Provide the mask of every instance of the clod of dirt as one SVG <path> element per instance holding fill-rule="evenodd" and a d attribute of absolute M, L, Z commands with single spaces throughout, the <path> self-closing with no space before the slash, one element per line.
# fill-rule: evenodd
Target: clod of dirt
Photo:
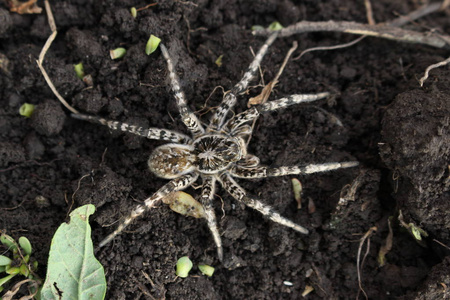
<path fill-rule="evenodd" d="M 80 178 L 73 182 L 73 191 L 76 191 L 74 199 L 79 205 L 94 204 L 97 208 L 101 207 L 106 203 L 111 201 L 111 199 L 127 199 L 131 188 L 129 181 L 114 172 L 109 167 L 102 166 L 101 168 L 96 170 L 93 174 L 81 174 Z M 100 213 L 93 217 L 98 222 L 102 224 L 105 218 L 104 214 Z"/>
<path fill-rule="evenodd" d="M 228 216 L 226 220 L 226 223 L 223 228 L 223 236 L 228 239 L 235 240 L 245 237 L 245 233 L 247 229 L 245 223 L 240 220 L 236 217 Z"/>
<path fill-rule="evenodd" d="M 45 151 L 45 147 L 37 135 L 33 132 L 34 133 L 31 133 L 25 138 L 24 143 L 27 155 L 29 159 L 34 160 L 40 159 L 43 155 Z"/>
<path fill-rule="evenodd" d="M 0 36 L 1 36 L 8 31 L 12 24 L 12 20 L 8 11 L 2 8 L 0 8 Z"/>
<path fill-rule="evenodd" d="M 82 31 L 75 28 L 71 28 L 67 33 L 66 38 L 71 46 L 72 46 L 74 51 L 80 59 L 88 61 L 98 67 L 100 64 L 105 51 L 95 37 L 88 31 Z"/>
<path fill-rule="evenodd" d="M 407 295 L 406 299 L 416 300 L 439 299 L 450 299 L 450 276 L 449 272 L 450 268 L 450 256 L 447 256 L 441 263 L 433 267 L 427 279 L 419 290 L 419 292 L 414 295 Z"/>
<path fill-rule="evenodd" d="M 23 162 L 25 159 L 25 153 L 24 148 L 20 145 L 13 143 L 6 142 L 2 142 L 1 144 L 0 142 L 0 166 L 6 166 L 10 163 L 16 163 Z"/>
<path fill-rule="evenodd" d="M 48 136 L 54 135 L 59 133 L 63 128 L 63 126 L 66 116 L 58 102 L 51 100 L 52 101 L 47 101 L 41 104 L 37 105 L 35 110 L 31 118 L 31 126 L 39 133 Z"/>
<path fill-rule="evenodd" d="M 277 19 L 281 21 L 284 25 L 289 26 L 287 25 L 293 24 L 297 22 L 301 19 L 301 12 L 299 8 L 292 3 L 292 1 L 288 0 L 282 0 L 278 5 L 276 13 Z"/>
<path fill-rule="evenodd" d="M 450 160 L 450 105 L 450 96 L 435 88 L 428 92 L 420 90 L 413 90 L 398 95 L 394 102 L 387 110 L 382 123 L 383 127 L 382 132 L 383 138 L 380 154 L 384 162 L 394 173 L 394 179 L 398 180 L 398 193 L 395 195 L 403 212 L 425 225 L 425 229 L 448 241 L 450 240 L 450 234 L 441 228 L 450 228 L 450 203 L 448 199 L 450 195 L 450 184 L 448 164 Z"/>
<path fill-rule="evenodd" d="M 340 199 L 330 221 L 325 228 L 334 230 L 334 235 L 364 232 L 375 224 L 381 217 L 381 205 L 377 195 L 379 188 L 381 176 L 379 170 L 368 170 L 362 169 L 359 176 L 355 178 L 353 182 L 343 188 L 340 195 Z"/>
<path fill-rule="evenodd" d="M 87 89 L 77 94 L 73 99 L 73 104 L 77 107 L 84 111 L 94 114 L 98 113 L 108 102 L 108 100 L 102 96 L 101 92 L 99 87 L 91 89 Z"/>

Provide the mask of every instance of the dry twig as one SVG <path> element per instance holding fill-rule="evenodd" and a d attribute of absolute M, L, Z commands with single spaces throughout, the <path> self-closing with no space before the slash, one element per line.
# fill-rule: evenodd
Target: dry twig
<path fill-rule="evenodd" d="M 43 66 L 44 59 L 47 52 L 57 35 L 57 30 L 53 15 L 51 9 L 49 2 L 46 0 L 45 3 L 45 7 L 48 19 L 49 25 L 51 29 L 52 33 L 47 40 L 43 48 L 40 53 L 39 58 L 36 62 L 37 62 L 38 66 L 42 73 L 47 83 L 56 97 L 58 98 L 63 105 L 73 113 L 78 114 L 79 112 L 74 108 L 66 102 L 66 101 L 59 93 L 56 88 L 53 84 L 51 80 Z"/>
<path fill-rule="evenodd" d="M 372 25 L 346 21 L 330 21 L 316 22 L 303 21 L 279 30 L 279 37 L 285 37 L 300 33 L 326 31 L 329 32 L 340 32 L 353 34 L 370 36 L 405 42 L 420 44 L 424 44 L 430 46 L 438 48 L 450 48 L 450 36 L 438 36 L 434 35 L 430 36 L 425 33 L 403 29 L 384 24 Z M 253 35 L 258 35 L 267 36 L 273 32 L 265 28 L 264 30 L 253 31 Z"/>

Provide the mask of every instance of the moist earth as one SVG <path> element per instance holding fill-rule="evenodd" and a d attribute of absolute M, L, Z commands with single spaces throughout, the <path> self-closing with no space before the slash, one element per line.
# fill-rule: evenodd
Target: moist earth
<path fill-rule="evenodd" d="M 288 63 L 269 100 L 292 94 L 331 91 L 333 98 L 262 115 L 255 124 L 248 151 L 259 157 L 264 165 L 275 166 L 359 160 L 360 167 L 321 174 L 238 181 L 246 190 L 272 206 L 284 216 L 308 228 L 310 235 L 302 235 L 268 220 L 256 212 L 237 203 L 220 188 L 214 203 L 224 246 L 224 263 L 218 261 L 214 242 L 204 221 L 179 215 L 162 205 L 148 212 L 106 247 L 96 250 L 96 255 L 104 267 L 108 284 L 107 299 L 301 299 L 306 288 L 314 288 L 305 298 L 316 299 L 370 299 L 442 299 L 450 296 L 449 251 L 450 240 L 449 189 L 450 122 L 449 67 L 433 70 L 422 88 L 418 82 L 426 67 L 449 57 L 446 50 L 367 37 L 353 47 L 330 51 L 316 51 Z M 267 26 L 275 20 L 287 25 L 303 20 L 315 21 L 342 20 L 367 23 L 364 4 L 351 1 L 162 1 L 131 16 L 130 7 L 146 7 L 146 1 L 78 1 L 51 1 L 58 30 L 57 38 L 47 53 L 44 65 L 59 92 L 69 103 L 82 112 L 141 126 L 165 128 L 188 133 L 180 120 L 167 77 L 167 66 L 159 49 L 149 56 L 143 52 L 150 33 L 159 37 L 168 48 L 190 106 L 206 124 L 225 92 L 238 82 L 265 38 L 252 36 L 250 28 L 255 25 Z M 119 132 L 71 118 L 47 85 L 35 62 L 50 32 L 45 14 L 23 15 L 11 13 L 2 2 L 0 6 L 0 190 L 0 228 L 16 238 L 23 235 L 30 239 L 43 278 L 52 235 L 74 207 L 92 202 L 98 210 L 91 218 L 94 245 L 112 231 L 129 211 L 167 182 L 148 172 L 147 160 L 152 150 L 163 143 Z M 355 36 L 333 33 L 309 33 L 276 40 L 261 64 L 262 79 L 254 80 L 246 94 L 239 97 L 234 113 L 246 110 L 248 98 L 259 94 L 263 85 L 273 79 L 294 40 L 300 46 L 293 56 L 310 47 L 329 46 L 351 41 Z M 372 2 L 375 21 L 384 22 L 417 9 L 417 1 L 383 1 Z M 429 28 L 444 33 L 450 30 L 449 9 L 405 26 L 414 30 Z M 176 277 L 174 267 L 180 256 L 189 256 L 195 265 L 186 279 Z M 399 222 L 400 211 L 405 224 L 415 224 L 429 235 L 418 242 Z M 292 192 L 291 178 L 299 178 L 303 187 L 300 210 Z M 388 242 L 389 223 L 392 229 L 392 246 L 382 267 L 378 260 L 379 251 Z M 81 62 L 93 81 L 89 84 L 77 78 L 72 66 Z M 31 118 L 19 116 L 19 107 L 26 102 L 37 106 Z M 127 48 L 126 57 L 111 61 L 108 51 L 118 47 Z M 216 268 L 213 277 L 202 276 L 196 265 L 206 263 Z M 196 197 L 200 190 L 191 188 L 186 191 Z"/>

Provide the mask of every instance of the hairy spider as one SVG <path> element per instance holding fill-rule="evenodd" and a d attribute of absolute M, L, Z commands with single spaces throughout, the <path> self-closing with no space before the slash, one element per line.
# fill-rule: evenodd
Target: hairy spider
<path fill-rule="evenodd" d="M 150 197 L 145 200 L 143 205 L 138 205 L 116 230 L 99 243 L 101 247 L 108 243 L 136 218 L 159 203 L 170 193 L 182 190 L 190 186 L 200 177 L 202 181 L 200 201 L 204 208 L 206 220 L 215 242 L 219 259 L 223 258 L 222 244 L 212 204 L 217 182 L 235 199 L 256 210 L 275 222 L 307 235 L 307 229 L 283 217 L 269 206 L 248 195 L 246 191 L 235 182 L 234 178 L 260 178 L 298 174 L 308 174 L 358 166 L 358 161 L 321 163 L 301 166 L 285 166 L 273 168 L 260 165 L 258 157 L 247 153 L 247 146 L 245 140 L 253 131 L 247 123 L 256 119 L 260 114 L 296 104 L 315 101 L 330 96 L 327 92 L 315 94 L 298 94 L 254 106 L 243 112 L 226 119 L 228 113 L 236 103 L 237 96 L 247 89 L 249 83 L 255 75 L 259 65 L 269 47 L 276 38 L 276 34 L 272 34 L 258 52 L 242 79 L 225 95 L 222 102 L 213 115 L 208 126 L 204 127 L 188 106 L 168 51 L 164 45 L 160 45 L 162 53 L 167 63 L 171 86 L 183 122 L 190 131 L 192 136 L 188 136 L 171 130 L 152 128 L 144 128 L 116 121 L 111 121 L 83 114 L 72 114 L 75 118 L 105 125 L 112 129 L 131 133 L 151 139 L 169 141 L 170 143 L 157 147 L 150 156 L 148 163 L 150 170 L 157 176 L 171 180 Z"/>

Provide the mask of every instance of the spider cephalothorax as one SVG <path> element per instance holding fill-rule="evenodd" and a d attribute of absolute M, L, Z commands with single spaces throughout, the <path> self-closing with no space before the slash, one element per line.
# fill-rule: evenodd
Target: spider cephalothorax
<path fill-rule="evenodd" d="M 260 212 L 273 221 L 305 234 L 309 233 L 307 229 L 283 217 L 269 206 L 247 194 L 245 190 L 237 184 L 234 178 L 261 178 L 297 174 L 307 174 L 357 166 L 359 162 L 335 162 L 320 164 L 311 164 L 303 166 L 285 166 L 273 168 L 260 165 L 257 157 L 247 153 L 247 146 L 244 138 L 252 133 L 252 128 L 246 124 L 257 119 L 260 114 L 297 104 L 314 101 L 328 97 L 329 93 L 325 92 L 316 94 L 298 94 L 254 106 L 243 112 L 226 119 L 228 113 L 236 103 L 238 95 L 246 90 L 250 81 L 255 75 L 259 65 L 268 48 L 276 38 L 276 34 L 272 34 L 260 49 L 241 80 L 225 95 L 223 100 L 210 120 L 209 125 L 205 128 L 188 106 L 181 88 L 168 51 L 161 43 L 161 51 L 167 63 L 172 90 L 183 122 L 191 133 L 192 137 L 170 130 L 154 128 L 144 128 L 123 123 L 81 114 L 74 114 L 73 117 L 105 125 L 112 129 L 121 130 L 153 139 L 171 142 L 156 148 L 150 156 L 148 163 L 150 170 L 157 176 L 171 180 L 150 197 L 144 201 L 144 205 L 138 205 L 116 230 L 100 243 L 100 247 L 107 244 L 137 217 L 160 202 L 169 194 L 189 187 L 200 177 L 202 181 L 202 191 L 199 199 L 205 210 L 205 218 L 214 238 L 217 248 L 219 259 L 222 259 L 223 253 L 221 240 L 212 203 L 217 182 L 235 199 Z"/>
<path fill-rule="evenodd" d="M 232 164 L 240 160 L 245 153 L 245 145 L 242 139 L 238 138 L 228 137 L 223 135 L 219 135 L 205 135 L 198 138 L 194 141 L 194 148 L 193 153 L 196 157 L 197 170 L 203 174 L 215 174 L 228 168 Z"/>

